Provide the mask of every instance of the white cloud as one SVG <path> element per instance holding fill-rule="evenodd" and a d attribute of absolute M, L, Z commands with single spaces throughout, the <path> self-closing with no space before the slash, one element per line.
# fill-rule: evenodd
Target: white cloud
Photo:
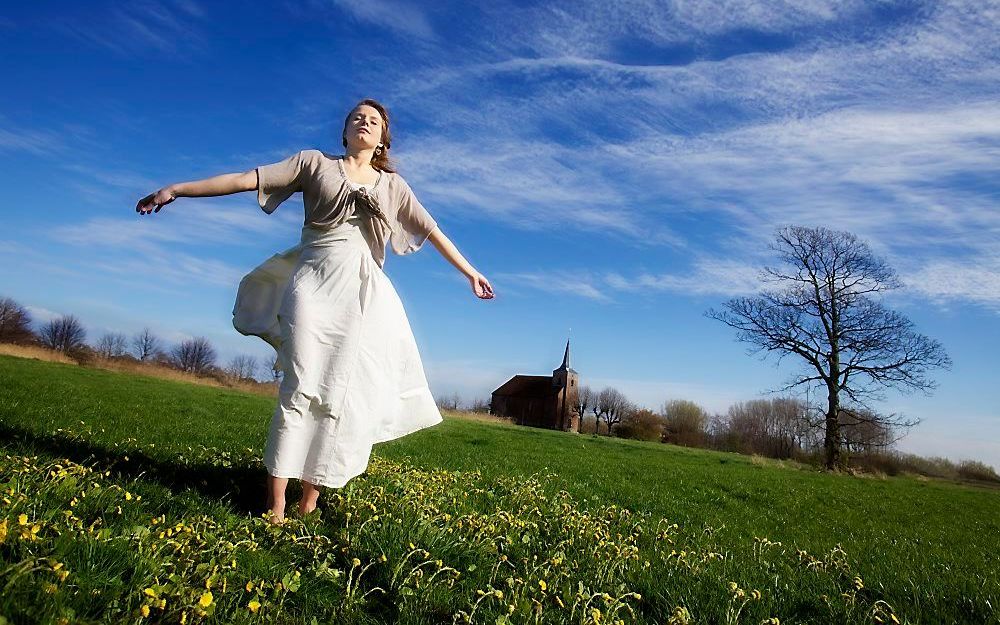
<path fill-rule="evenodd" d="M 207 49 L 207 40 L 200 23 L 206 14 L 199 5 L 191 0 L 184 0 L 173 2 L 156 2 L 148 0 L 139 0 L 131 3 L 116 4 L 105 14 L 97 16 L 87 15 L 85 20 L 78 14 L 65 13 L 51 23 L 57 30 L 81 41 L 103 47 L 123 56 L 128 56 L 152 51 L 186 57 L 193 52 L 202 52 Z"/>
<path fill-rule="evenodd" d="M 357 20 L 384 27 L 402 34 L 423 39 L 434 39 L 434 31 L 425 13 L 416 5 L 390 0 L 332 0 L 337 7 L 350 14 Z"/>

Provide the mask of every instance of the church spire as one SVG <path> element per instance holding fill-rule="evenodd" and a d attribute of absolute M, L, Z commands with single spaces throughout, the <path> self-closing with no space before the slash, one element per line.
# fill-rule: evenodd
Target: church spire
<path fill-rule="evenodd" d="M 570 366 L 570 342 L 571 341 L 567 340 L 564 356 L 561 366 L 554 371 L 566 371 L 576 373 Z"/>

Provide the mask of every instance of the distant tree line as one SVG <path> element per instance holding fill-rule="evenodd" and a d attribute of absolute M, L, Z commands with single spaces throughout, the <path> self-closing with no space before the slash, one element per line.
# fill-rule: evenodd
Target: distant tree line
<path fill-rule="evenodd" d="M 96 359 L 126 361 L 154 364 L 201 376 L 213 377 L 222 381 L 260 381 L 258 376 L 267 372 L 267 376 L 275 381 L 280 380 L 280 374 L 274 372 L 274 361 L 264 363 L 252 355 L 239 354 L 224 364 L 220 363 L 217 352 L 208 339 L 201 337 L 185 339 L 174 345 L 168 345 L 148 327 L 130 336 L 119 332 L 104 332 L 92 344 L 87 342 L 87 333 L 81 321 L 75 315 L 63 315 L 34 326 L 29 310 L 9 297 L 0 297 L 0 343 L 41 346 L 61 352 L 80 363 L 87 364 Z"/>

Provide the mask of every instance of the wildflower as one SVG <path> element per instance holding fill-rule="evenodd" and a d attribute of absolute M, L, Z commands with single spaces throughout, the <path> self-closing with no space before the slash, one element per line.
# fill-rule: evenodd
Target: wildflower
<path fill-rule="evenodd" d="M 213 600 L 213 596 L 211 592 L 212 591 L 208 591 L 201 595 L 198 603 L 202 608 L 206 608 L 211 604 Z"/>
<path fill-rule="evenodd" d="M 541 590 L 544 591 L 547 589 L 547 585 L 545 581 L 543 580 L 538 580 L 538 584 Z"/>
<path fill-rule="evenodd" d="M 356 557 L 352 559 L 352 566 L 354 567 L 358 567 L 362 565 L 360 559 L 356 558 Z"/>
<path fill-rule="evenodd" d="M 24 526 L 28 525 L 28 516 L 23 513 L 19 515 L 18 520 L 19 525 Z"/>
<path fill-rule="evenodd" d="M 140 613 L 143 618 L 148 617 L 150 613 L 150 610 L 148 605 L 144 605 L 140 607 Z"/>
<path fill-rule="evenodd" d="M 246 583 L 245 587 L 247 592 L 252 592 L 254 587 L 252 580 Z"/>
<path fill-rule="evenodd" d="M 154 598 L 158 595 L 155 589 L 151 587 L 147 587 L 143 591 L 145 595 Z"/>
<path fill-rule="evenodd" d="M 3 519 L 0 523 L 0 545 L 4 542 L 8 533 L 8 524 L 7 519 Z"/>
<path fill-rule="evenodd" d="M 493 591 L 494 598 L 501 599 L 503 598 L 503 594 L 502 590 L 497 589 Z"/>
<path fill-rule="evenodd" d="M 261 606 L 260 602 L 256 599 L 254 599 L 249 602 L 247 606 L 251 613 L 256 613 Z"/>

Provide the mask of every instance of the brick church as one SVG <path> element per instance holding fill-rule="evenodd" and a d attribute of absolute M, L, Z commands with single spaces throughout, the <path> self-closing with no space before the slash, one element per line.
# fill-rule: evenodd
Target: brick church
<path fill-rule="evenodd" d="M 570 346 L 567 340 L 563 361 L 560 367 L 554 370 L 551 376 L 516 375 L 492 392 L 490 408 L 492 414 L 510 418 L 519 425 L 578 432 L 580 425 L 580 416 L 577 411 L 578 407 L 579 378 L 577 372 L 570 367 Z"/>

